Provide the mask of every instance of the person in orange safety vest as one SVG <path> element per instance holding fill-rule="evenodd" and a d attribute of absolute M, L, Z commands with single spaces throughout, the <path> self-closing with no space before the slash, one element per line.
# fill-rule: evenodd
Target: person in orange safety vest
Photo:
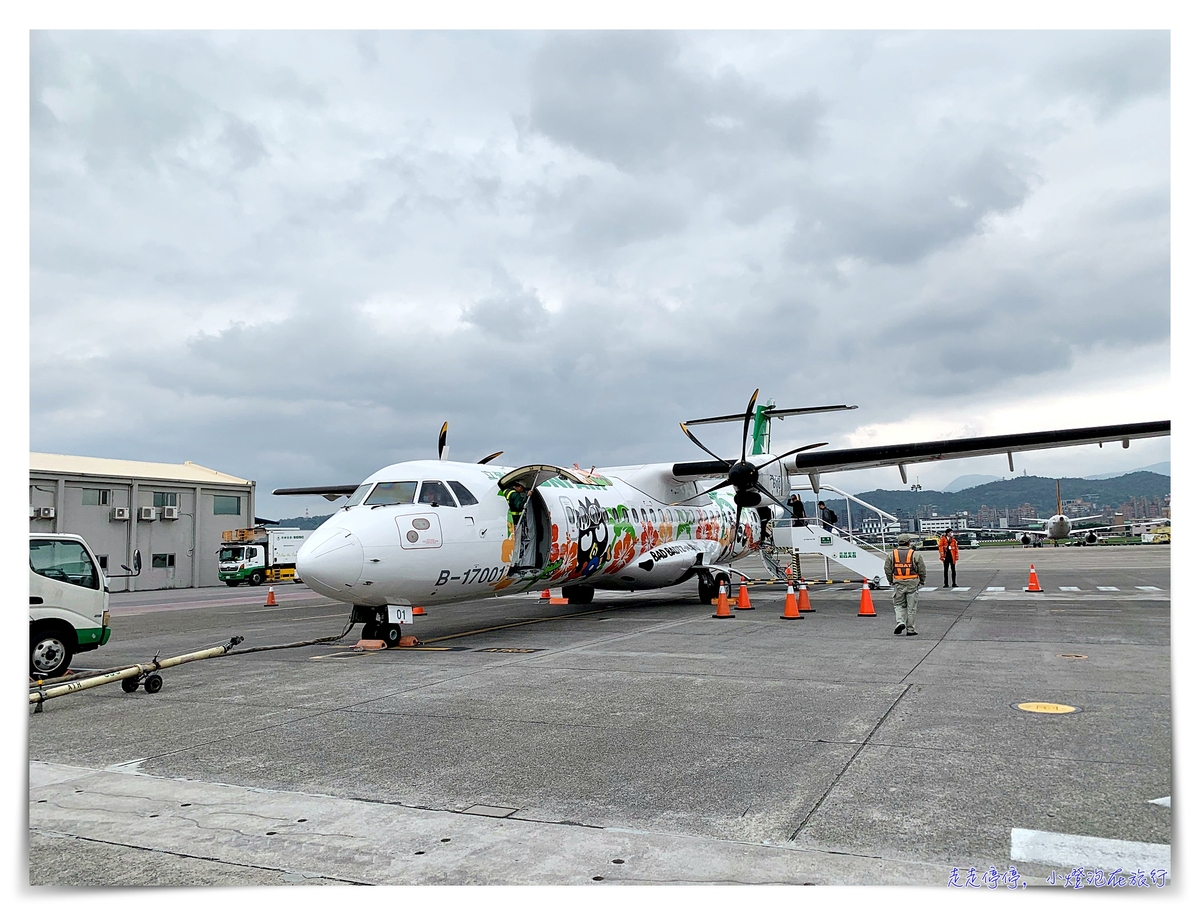
<path fill-rule="evenodd" d="M 893 591 L 893 603 L 897 623 L 894 631 L 895 635 L 916 636 L 915 617 L 919 587 L 924 584 L 926 577 L 926 566 L 923 558 L 912 545 L 910 535 L 906 533 L 899 536 L 898 548 L 888 552 L 885 557 L 884 571 Z"/>
<path fill-rule="evenodd" d="M 956 565 L 959 554 L 959 548 L 956 537 L 952 532 L 946 531 L 941 534 L 938 543 L 939 557 L 943 563 L 944 581 L 943 588 L 957 587 L 956 572 Z"/>

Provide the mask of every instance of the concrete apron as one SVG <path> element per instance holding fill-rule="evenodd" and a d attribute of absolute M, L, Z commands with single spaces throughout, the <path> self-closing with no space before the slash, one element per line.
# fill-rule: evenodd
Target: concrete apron
<path fill-rule="evenodd" d="M 502 818 L 503 810 L 489 808 L 484 815 L 423 809 L 327 796 L 149 776 L 130 770 L 99 770 L 32 761 L 30 765 L 30 829 L 38 835 L 77 838 L 193 859 L 274 871 L 303 880 L 329 879 L 366 884 L 481 884 L 558 885 L 602 882 L 647 884 L 698 883 L 947 885 L 946 865 L 682 836 Z M 1019 868 L 1030 884 L 1045 868 L 1026 864 Z"/>

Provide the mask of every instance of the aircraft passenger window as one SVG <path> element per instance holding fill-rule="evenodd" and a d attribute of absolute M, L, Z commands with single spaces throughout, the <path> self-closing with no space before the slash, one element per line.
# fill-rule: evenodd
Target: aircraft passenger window
<path fill-rule="evenodd" d="M 416 481 L 405 481 L 401 482 L 381 482 L 376 485 L 370 496 L 366 499 L 365 504 L 370 505 L 387 505 L 412 503 L 415 495 L 417 485 Z"/>
<path fill-rule="evenodd" d="M 620 510 L 619 508 L 621 519 L 623 521 L 628 521 L 628 512 L 626 506 L 620 506 Z"/>
<path fill-rule="evenodd" d="M 419 503 L 435 506 L 443 505 L 452 507 L 456 505 L 454 498 L 445 484 L 439 481 L 426 481 L 422 484 Z"/>
<path fill-rule="evenodd" d="M 357 487 L 349 499 L 345 507 L 350 507 L 355 506 L 362 502 L 366 495 L 370 490 L 373 485 L 372 483 L 364 483 Z"/>
<path fill-rule="evenodd" d="M 478 504 L 478 500 L 473 495 L 464 485 L 457 481 L 448 481 L 451 488 L 457 497 L 460 505 L 463 506 Z"/>

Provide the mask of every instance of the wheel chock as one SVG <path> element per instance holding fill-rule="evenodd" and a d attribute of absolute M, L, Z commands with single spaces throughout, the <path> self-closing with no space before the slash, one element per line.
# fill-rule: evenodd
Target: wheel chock
<path fill-rule="evenodd" d="M 352 650 L 359 651 L 375 651 L 382 650 L 386 647 L 386 643 L 380 639 L 361 639 L 354 645 Z"/>

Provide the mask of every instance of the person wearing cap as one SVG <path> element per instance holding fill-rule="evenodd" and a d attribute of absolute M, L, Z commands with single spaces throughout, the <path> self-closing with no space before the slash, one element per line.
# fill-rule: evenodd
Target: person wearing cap
<path fill-rule="evenodd" d="M 897 623 L 893 634 L 916 636 L 915 617 L 919 588 L 926 581 L 926 567 L 923 557 L 913 548 L 911 535 L 904 533 L 898 537 L 898 547 L 886 555 L 884 563 L 884 572 L 893 590 L 893 602 Z"/>

